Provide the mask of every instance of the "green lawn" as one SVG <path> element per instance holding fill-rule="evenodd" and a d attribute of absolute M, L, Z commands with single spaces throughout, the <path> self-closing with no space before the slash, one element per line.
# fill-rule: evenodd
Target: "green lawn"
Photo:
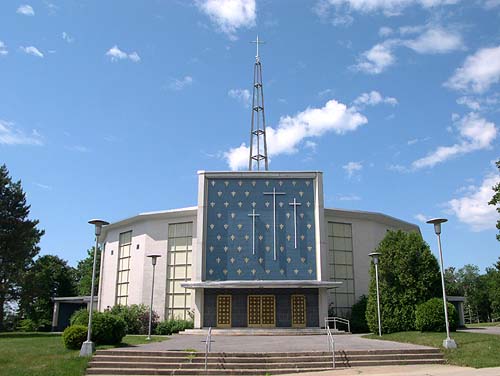
<path fill-rule="evenodd" d="M 78 350 L 68 350 L 64 348 L 60 334 L 42 333 L 0 333 L 0 372 L 2 376 L 75 376 L 84 374 L 89 358 L 80 358 Z M 132 346 L 149 342 L 145 340 L 146 336 L 143 335 L 139 336 L 126 336 L 118 347 Z M 169 337 L 159 336 L 153 336 L 151 341 L 156 342 L 165 340 Z M 100 346 L 98 349 L 114 347 L 112 346 Z"/>
<path fill-rule="evenodd" d="M 457 332 L 450 335 L 456 342 L 459 348 L 452 350 L 447 350 L 442 348 L 442 343 L 447 335 L 443 333 L 399 332 L 399 333 L 384 334 L 381 339 L 378 335 L 372 334 L 364 337 L 366 338 L 388 340 L 399 342 L 410 343 L 435 347 L 440 348 L 443 352 L 447 363 L 460 366 L 465 366 L 477 368 L 490 367 L 500 367 L 500 336 L 495 335 Z"/>

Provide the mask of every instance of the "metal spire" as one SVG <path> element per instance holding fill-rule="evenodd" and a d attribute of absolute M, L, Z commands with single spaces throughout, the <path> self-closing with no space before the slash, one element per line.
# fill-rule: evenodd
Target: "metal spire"
<path fill-rule="evenodd" d="M 264 161 L 265 170 L 268 171 L 268 162 L 265 121 L 263 88 L 262 81 L 262 67 L 259 54 L 259 44 L 263 44 L 266 42 L 260 41 L 258 35 L 257 36 L 256 40 L 251 42 L 256 44 L 256 60 L 254 66 L 254 74 L 253 93 L 252 108 L 251 131 L 250 147 L 249 170 L 253 169 L 254 161 L 257 166 L 257 170 L 260 170 L 260 162 Z"/>

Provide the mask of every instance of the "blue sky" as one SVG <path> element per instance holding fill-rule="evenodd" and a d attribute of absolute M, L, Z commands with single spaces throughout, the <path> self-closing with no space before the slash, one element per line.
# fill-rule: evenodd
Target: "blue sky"
<path fill-rule="evenodd" d="M 261 47 L 271 170 L 319 170 L 324 172 L 325 206 L 382 212 L 417 224 L 434 251 L 437 243 L 431 227 L 421 221 L 438 215 L 449 218 L 442 235 L 445 265 L 460 267 L 467 263 L 488 267 L 500 256 L 494 225 L 498 217 L 494 207 L 486 205 L 492 194 L 491 187 L 500 177 L 492 162 L 499 158 L 498 135 L 500 100 L 500 0 L 414 0 L 214 1 L 71 1 L 31 0 L 24 2 L 7 0 L 0 3 L 0 163 L 6 163 L 14 179 L 21 179 L 35 218 L 47 232 L 41 241 L 42 253 L 58 254 L 74 265 L 92 244 L 92 229 L 86 220 L 96 217 L 114 221 L 143 212 L 196 205 L 197 170 L 221 170 L 245 168 L 249 136 L 251 92 L 255 46 L 249 43 L 258 35 L 267 43 Z"/>

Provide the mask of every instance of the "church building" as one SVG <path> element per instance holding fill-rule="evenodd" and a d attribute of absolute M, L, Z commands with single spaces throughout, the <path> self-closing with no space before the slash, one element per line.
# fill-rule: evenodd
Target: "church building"
<path fill-rule="evenodd" d="M 352 306 L 361 296 L 368 293 L 370 258 L 368 254 L 374 251 L 388 230 L 419 231 L 419 226 L 379 213 L 324 208 L 323 173 L 316 171 L 268 171 L 268 165 L 262 82 L 262 69 L 257 49 L 254 76 L 249 171 L 233 172 L 198 172 L 198 206 L 141 214 L 104 226 L 100 240 L 103 245 L 98 296 L 98 309 L 102 311 L 115 305 L 149 304 L 152 285 L 153 268 L 149 254 L 159 255 L 155 269 L 154 296 L 153 308 L 162 319 L 177 318 L 194 320 L 195 327 L 235 328 L 248 327 L 271 328 L 322 328 L 330 308 L 336 316 L 348 317 Z"/>

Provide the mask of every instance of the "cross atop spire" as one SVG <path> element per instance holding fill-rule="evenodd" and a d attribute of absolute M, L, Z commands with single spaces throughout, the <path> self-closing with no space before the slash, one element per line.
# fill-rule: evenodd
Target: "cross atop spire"
<path fill-rule="evenodd" d="M 258 39 L 258 34 L 256 40 L 251 42 L 256 44 L 257 49 L 256 54 L 256 60 L 254 66 L 253 97 L 252 104 L 251 132 L 250 139 L 250 145 L 249 168 L 250 172 L 255 167 L 260 170 L 261 161 L 263 162 L 265 170 L 268 171 L 268 163 L 265 119 L 264 108 L 263 79 L 262 81 L 262 67 L 259 54 L 259 44 L 266 43 Z"/>
<path fill-rule="evenodd" d="M 259 40 L 259 37 L 258 34 L 255 41 L 251 41 L 251 43 L 255 43 L 256 45 L 256 54 L 255 59 L 256 57 L 256 62 L 258 62 L 260 61 L 259 50 L 259 44 L 265 44 L 265 41 L 263 41 Z"/>

